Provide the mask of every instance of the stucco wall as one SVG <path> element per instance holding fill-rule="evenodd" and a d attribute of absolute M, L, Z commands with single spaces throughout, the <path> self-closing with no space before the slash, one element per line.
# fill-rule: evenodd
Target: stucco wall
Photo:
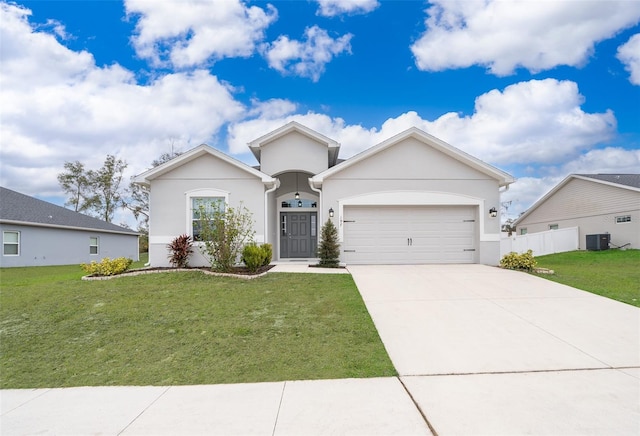
<path fill-rule="evenodd" d="M 379 193 L 388 198 L 403 197 L 403 204 L 427 205 L 460 204 L 478 204 L 480 218 L 478 241 L 480 263 L 495 265 L 499 262 L 500 226 L 499 218 L 489 218 L 488 211 L 491 207 L 499 208 L 499 187 L 497 181 L 459 161 L 436 150 L 413 138 L 409 138 L 326 179 L 323 184 L 324 211 L 333 208 L 336 213 L 333 219 L 334 224 L 340 229 L 341 221 L 339 205 L 361 195 Z"/>
<path fill-rule="evenodd" d="M 275 175 L 287 171 L 295 170 L 308 172 L 314 174 L 320 173 L 328 168 L 328 148 L 326 144 L 322 144 L 298 132 L 291 132 L 286 135 L 276 139 L 261 147 L 260 157 L 261 171 L 270 175 Z"/>
<path fill-rule="evenodd" d="M 229 206 L 236 208 L 242 204 L 252 215 L 257 242 L 263 242 L 265 237 L 264 220 L 264 185 L 258 177 L 207 154 L 151 181 L 150 200 L 150 221 L 149 260 L 152 266 L 169 266 L 167 257 L 168 253 L 166 246 L 174 238 L 182 234 L 191 234 L 191 217 L 189 196 L 207 196 L 206 190 L 216 191 L 227 195 Z M 208 266 L 209 262 L 196 251 L 190 263 L 194 266 Z"/>
<path fill-rule="evenodd" d="M 102 233 L 95 231 L 73 230 L 53 228 L 24 226 L 0 224 L 0 231 L 20 231 L 20 256 L 1 255 L 0 267 L 59 265 L 87 263 L 93 261 L 99 261 L 105 257 L 115 258 L 120 257 L 126 257 L 135 260 L 139 260 L 138 249 L 138 235 L 126 235 L 106 233 Z M 90 237 L 99 237 L 99 251 L 97 255 L 89 254 Z"/>

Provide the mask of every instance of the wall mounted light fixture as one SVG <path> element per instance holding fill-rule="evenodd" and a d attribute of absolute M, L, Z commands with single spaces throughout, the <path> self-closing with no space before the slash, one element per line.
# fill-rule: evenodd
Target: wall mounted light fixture
<path fill-rule="evenodd" d="M 331 207 L 329 210 L 329 217 L 332 217 L 330 218 L 334 217 L 334 211 Z"/>
<path fill-rule="evenodd" d="M 489 213 L 490 217 L 494 218 L 497 217 L 498 213 L 495 207 L 492 207 L 489 211 Z"/>

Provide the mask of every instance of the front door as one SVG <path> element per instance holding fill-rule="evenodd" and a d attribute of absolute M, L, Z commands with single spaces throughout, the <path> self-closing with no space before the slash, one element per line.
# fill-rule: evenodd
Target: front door
<path fill-rule="evenodd" d="M 280 258 L 312 258 L 316 257 L 317 238 L 317 216 L 316 212 L 280 212 Z"/>

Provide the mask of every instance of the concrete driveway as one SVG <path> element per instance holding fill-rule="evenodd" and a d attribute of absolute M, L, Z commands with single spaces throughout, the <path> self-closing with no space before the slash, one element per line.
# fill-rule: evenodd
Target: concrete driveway
<path fill-rule="evenodd" d="M 412 266 L 350 266 L 350 270 L 389 354 L 405 385 L 437 434 L 640 434 L 640 309 L 523 273 L 481 265 L 416 265 Z"/>

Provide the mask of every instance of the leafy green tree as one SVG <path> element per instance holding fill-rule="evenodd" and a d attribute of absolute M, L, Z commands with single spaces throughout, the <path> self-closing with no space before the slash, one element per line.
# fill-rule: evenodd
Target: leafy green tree
<path fill-rule="evenodd" d="M 235 208 L 225 205 L 218 207 L 214 204 L 209 213 L 203 204 L 199 209 L 199 224 L 200 228 L 199 239 L 203 243 L 201 250 L 204 256 L 208 258 L 213 270 L 221 272 L 231 272 L 238 261 L 245 245 L 253 240 L 255 235 L 253 218 L 251 212 L 241 204 L 239 207 Z"/>
<path fill-rule="evenodd" d="M 83 163 L 77 161 L 73 162 L 64 162 L 64 171 L 57 176 L 59 184 L 69 197 L 64 206 L 71 206 L 75 212 L 84 212 L 91 208 L 94 200 L 90 177 L 90 173 L 85 168 Z"/>
<path fill-rule="evenodd" d="M 117 159 L 112 155 L 108 155 L 102 167 L 96 171 L 90 171 L 90 178 L 94 196 L 94 201 L 92 205 L 92 209 L 98 217 L 108 222 L 112 221 L 115 210 L 123 205 L 122 200 L 123 200 L 121 184 L 124 171 L 128 165 L 123 159 Z"/>
<path fill-rule="evenodd" d="M 321 229 L 321 241 L 318 248 L 318 256 L 320 259 L 319 266 L 324 267 L 339 267 L 339 258 L 340 254 L 337 229 L 331 220 L 329 218 Z"/>

